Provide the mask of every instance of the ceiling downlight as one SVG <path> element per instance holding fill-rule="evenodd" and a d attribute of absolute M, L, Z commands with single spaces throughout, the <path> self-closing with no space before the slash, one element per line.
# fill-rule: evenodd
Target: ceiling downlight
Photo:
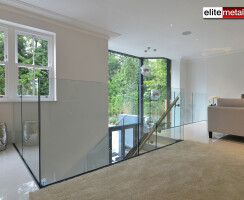
<path fill-rule="evenodd" d="M 190 31 L 186 31 L 182 32 L 182 36 L 183 34 L 184 36 L 192 34 L 192 32 Z"/>

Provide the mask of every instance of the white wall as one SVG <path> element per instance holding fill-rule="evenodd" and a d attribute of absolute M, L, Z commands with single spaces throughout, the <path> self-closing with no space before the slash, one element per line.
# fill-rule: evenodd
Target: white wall
<path fill-rule="evenodd" d="M 180 116 L 181 124 L 186 124 L 198 121 L 205 120 L 206 118 L 207 101 L 206 88 L 206 72 L 205 63 L 200 61 L 194 61 L 184 58 L 173 60 L 172 64 L 171 77 L 172 75 L 171 81 L 172 87 L 180 88 L 181 94 L 181 103 Z"/>
<path fill-rule="evenodd" d="M 186 91 L 187 89 L 187 82 L 188 78 L 187 80 L 188 68 L 188 61 L 184 59 L 181 59 L 180 62 L 180 87 L 182 91 Z"/>
<path fill-rule="evenodd" d="M 182 94 L 185 94 L 187 90 L 187 81 L 188 65 L 188 61 L 182 58 L 178 59 L 172 60 L 171 73 L 171 79 L 172 95 L 171 95 L 173 98 L 173 92 L 175 92 L 175 94 L 180 96 L 180 102 L 177 103 L 181 105 L 179 110 L 179 108 L 175 108 L 177 112 L 171 112 L 172 121 L 175 121 L 175 125 L 178 126 L 181 124 L 184 124 L 186 120 L 185 121 L 186 117 L 188 119 L 191 115 L 186 109 L 186 105 L 190 104 L 187 102 L 190 101 L 188 97 L 188 96 Z M 180 93 L 181 91 L 181 95 L 179 95 Z"/>
<path fill-rule="evenodd" d="M 172 59 L 171 70 L 171 87 L 174 88 L 180 88 L 180 59 L 174 59 L 173 61 Z"/>
<path fill-rule="evenodd" d="M 80 170 L 81 166 L 81 160 L 90 149 L 94 146 L 107 134 L 108 126 L 107 116 L 108 110 L 108 96 L 107 91 L 108 69 L 107 61 L 108 43 L 108 39 L 93 33 L 89 34 L 83 30 L 53 21 L 46 18 L 29 13 L 16 9 L 6 10 L 0 7 L 0 19 L 5 20 L 56 33 L 57 78 L 62 79 L 66 79 L 90 81 L 95 81 L 98 83 L 88 83 L 76 82 L 76 86 L 72 87 L 72 83 L 61 82 L 62 94 L 59 102 L 45 102 L 42 106 L 42 125 L 43 129 L 42 134 L 42 158 L 43 176 L 54 174 L 53 168 L 58 168 L 61 173 L 67 173 L 63 176 L 72 175 Z M 4 121 L 8 123 L 9 137 L 9 142 L 12 142 L 13 122 L 13 103 L 0 103 L 0 121 Z M 70 104 L 62 102 L 66 96 L 70 98 Z M 36 112 L 30 109 L 26 112 L 30 117 L 32 112 Z M 37 109 L 37 107 L 32 105 L 28 108 Z M 80 83 L 84 87 L 77 87 Z M 24 109 L 28 109 L 27 105 Z M 78 167 L 75 163 L 79 163 Z"/>
<path fill-rule="evenodd" d="M 189 62 L 188 71 L 188 89 L 191 91 L 196 91 L 206 93 L 210 96 L 218 96 L 226 98 L 240 98 L 244 91 L 244 77 L 243 79 L 244 69 L 243 62 L 244 52 L 240 52 L 236 53 L 216 56 L 205 59 L 194 60 Z"/>
<path fill-rule="evenodd" d="M 182 91 L 187 89 L 187 76 L 188 64 L 188 60 L 187 60 L 180 58 L 181 59 L 176 59 L 172 60 L 171 73 L 171 87 L 173 88 L 182 90 Z"/>
<path fill-rule="evenodd" d="M 188 65 L 187 82 L 187 90 L 190 92 L 207 93 L 207 65 L 205 61 L 201 60 L 190 60 L 192 61 L 188 61 Z"/>
<path fill-rule="evenodd" d="M 229 54 L 218 55 L 202 59 L 194 59 L 185 61 L 179 60 L 177 62 L 173 62 L 172 71 L 172 85 L 177 85 L 185 92 L 184 119 L 188 122 L 192 122 L 192 116 L 197 119 L 205 118 L 206 114 L 206 108 L 208 104 L 208 96 L 219 96 L 225 98 L 241 98 L 241 94 L 244 94 L 244 77 L 243 79 L 244 69 L 243 62 L 244 52 L 237 52 Z M 194 93 L 193 99 L 194 103 L 192 105 L 192 93 Z M 174 68 L 174 63 L 176 67 Z"/>
<path fill-rule="evenodd" d="M 241 98 L 241 94 L 243 94 L 244 92 L 244 77 L 243 79 L 244 71 L 244 64 L 243 60 L 244 56 L 244 52 L 240 52 L 238 53 L 210 58 L 209 58 L 207 62 L 207 91 L 210 96 L 215 95 L 215 96 L 219 96 L 227 98 Z"/>

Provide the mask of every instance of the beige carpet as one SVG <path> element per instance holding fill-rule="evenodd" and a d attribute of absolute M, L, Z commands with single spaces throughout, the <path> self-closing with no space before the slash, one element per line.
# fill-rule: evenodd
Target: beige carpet
<path fill-rule="evenodd" d="M 232 149 L 230 144 L 229 149 L 222 145 L 206 144 L 188 141 L 184 141 L 176 144 L 132 159 L 73 179 L 65 182 L 48 187 L 30 194 L 30 200 L 37 200 L 99 200 L 111 199 L 118 200 L 172 200 L 176 199 L 183 200 L 239 200 L 244 199 L 244 146 L 240 145 Z"/>

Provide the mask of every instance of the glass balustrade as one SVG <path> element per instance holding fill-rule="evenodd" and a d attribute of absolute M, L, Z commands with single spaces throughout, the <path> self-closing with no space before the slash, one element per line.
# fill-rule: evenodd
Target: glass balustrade
<path fill-rule="evenodd" d="M 108 84 L 98 82 L 58 79 L 49 79 L 47 80 L 35 80 L 35 84 L 24 84 L 18 89 L 20 94 L 16 99 L 14 106 L 14 122 L 15 144 L 17 149 L 41 187 L 45 186 L 94 170 L 117 163 L 144 153 L 176 143 L 184 139 L 184 124 L 189 123 L 206 120 L 206 94 L 186 93 L 179 89 L 165 87 L 153 89 L 154 87 L 149 88 L 133 85 L 125 91 L 121 91 L 121 97 L 115 100 L 115 107 L 111 107 L 108 103 Z M 143 89 L 143 96 L 139 98 L 138 93 L 139 89 Z M 34 85 L 36 88 L 25 88 L 29 85 Z M 28 95 L 29 90 L 36 95 L 34 96 Z M 56 87 L 49 87 L 54 84 Z"/>

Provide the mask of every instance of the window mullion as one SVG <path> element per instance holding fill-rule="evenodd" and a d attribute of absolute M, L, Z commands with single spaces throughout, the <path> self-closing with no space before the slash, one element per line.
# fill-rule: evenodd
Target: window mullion
<path fill-rule="evenodd" d="M 35 41 L 33 36 L 32 39 L 32 43 L 33 47 L 32 50 L 33 56 L 32 54 L 33 58 L 33 64 L 32 62 L 34 75 L 33 79 L 34 77 L 32 85 L 33 89 L 32 88 L 33 97 L 35 94 L 35 66 L 34 68 L 35 60 L 34 62 L 35 56 L 34 55 L 35 49 L 34 51 L 35 47 Z"/>
<path fill-rule="evenodd" d="M 34 78 L 32 86 L 33 86 L 33 97 L 35 94 L 35 67 L 33 67 L 34 74 Z"/>
<path fill-rule="evenodd" d="M 8 63 L 8 32 L 6 29 L 4 32 L 4 54 L 5 70 L 5 96 L 9 96 L 9 88 L 8 81 L 9 71 L 7 63 Z"/>
<path fill-rule="evenodd" d="M 36 68 L 39 69 L 49 70 L 49 68 L 44 66 L 39 66 L 33 65 L 35 66 L 31 66 Z"/>
<path fill-rule="evenodd" d="M 6 86 L 6 63 L 5 65 L 6 58 L 5 60 L 6 52 L 6 30 L 1 28 L 0 26 L 0 30 L 3 34 L 3 38 L 4 36 L 3 41 L 3 50 L 4 48 L 3 55 L 3 61 L 0 61 L 0 66 L 1 68 L 4 67 L 4 77 L 1 78 L 4 78 L 4 92 L 2 93 L 0 93 L 1 98 L 2 96 L 6 96 L 7 89 Z"/>
<path fill-rule="evenodd" d="M 32 65 L 36 64 L 34 62 L 34 50 L 35 46 L 33 45 L 35 45 L 34 41 L 34 37 L 32 37 L 32 43 L 33 47 L 32 51 L 33 55 L 32 54 L 33 58 L 33 62 Z"/>

